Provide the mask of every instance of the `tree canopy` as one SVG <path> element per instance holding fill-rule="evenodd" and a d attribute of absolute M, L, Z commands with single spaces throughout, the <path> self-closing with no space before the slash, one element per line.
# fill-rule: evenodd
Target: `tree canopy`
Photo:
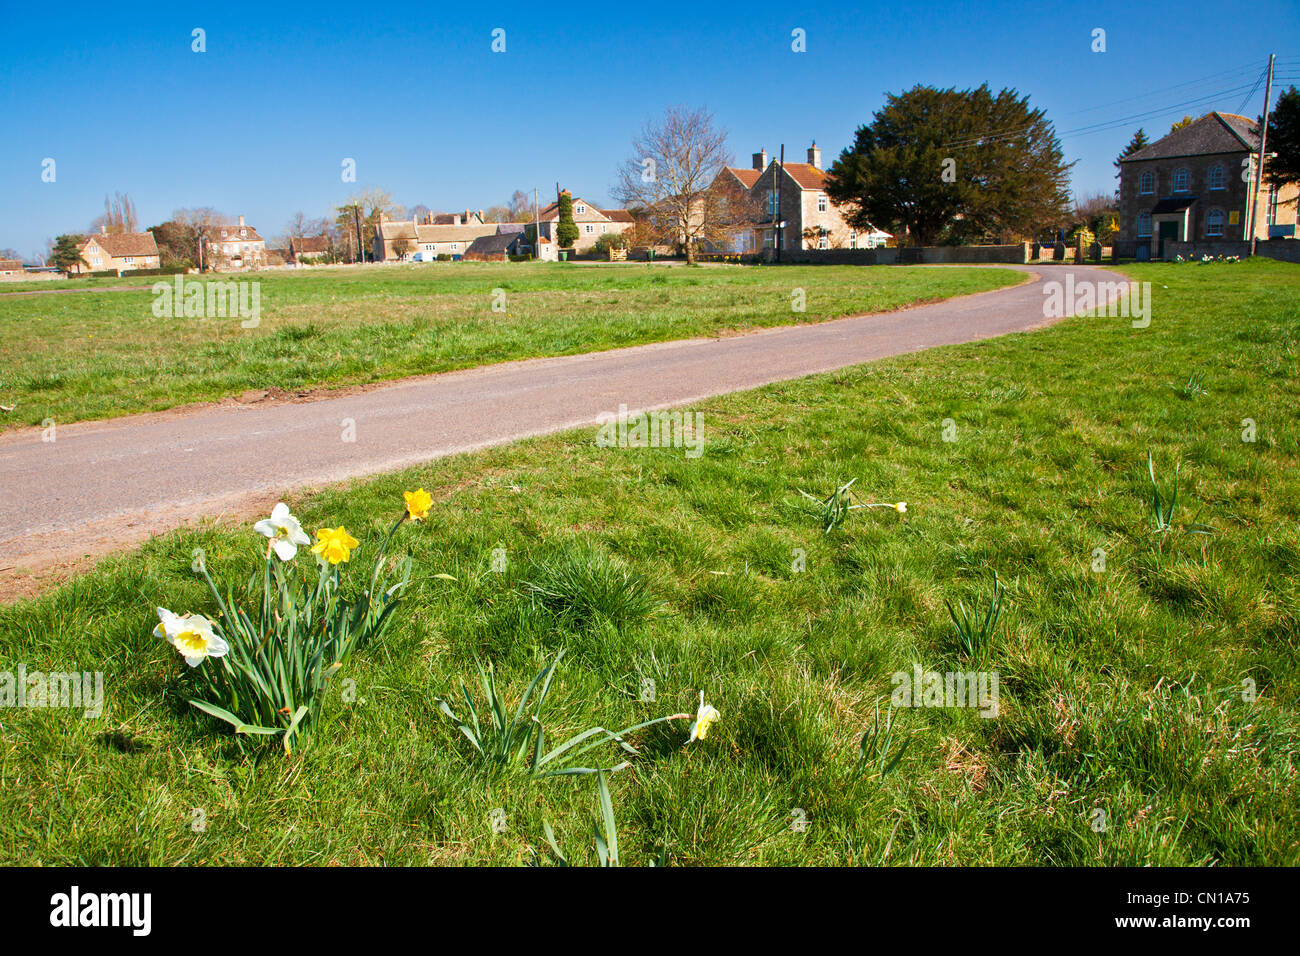
<path fill-rule="evenodd" d="M 1292 182 L 1300 182 L 1300 92 L 1294 85 L 1280 95 L 1269 118 L 1267 137 L 1267 151 L 1276 154 L 1266 165 L 1266 179 L 1272 185 L 1278 186 Z"/>
<path fill-rule="evenodd" d="M 853 146 L 845 150 L 830 168 L 827 192 L 837 204 L 850 206 L 850 224 L 864 229 L 872 225 L 908 235 L 910 243 L 967 242 L 987 237 L 1004 239 L 1031 235 L 1041 223 L 1058 221 L 1069 209 L 1069 170 L 1053 127 L 1042 110 L 1030 108 L 1027 98 L 1008 88 L 994 95 L 986 84 L 974 90 L 940 89 L 919 85 L 901 94 L 889 94 L 885 106 L 874 114 L 872 123 L 858 128 Z"/>

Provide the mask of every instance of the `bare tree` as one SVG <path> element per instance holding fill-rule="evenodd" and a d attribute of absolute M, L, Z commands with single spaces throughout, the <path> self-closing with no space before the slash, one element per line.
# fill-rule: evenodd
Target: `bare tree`
<path fill-rule="evenodd" d="M 310 226 L 310 220 L 304 212 L 298 211 L 291 218 L 285 228 L 286 235 L 292 238 L 302 238 Z"/>
<path fill-rule="evenodd" d="M 103 231 L 111 233 L 136 232 L 138 227 L 137 215 L 133 201 L 128 194 L 117 192 L 111 200 L 106 194 L 103 214 L 95 218 L 90 225 L 90 232 L 94 233 Z"/>
<path fill-rule="evenodd" d="M 632 143 L 632 156 L 620 167 L 614 195 L 629 208 L 640 208 L 649 232 L 657 241 L 684 248 L 688 263 L 694 263 L 700 243 L 723 243 L 747 214 L 740 192 L 715 185 L 719 173 L 734 160 L 726 148 L 726 131 L 716 126 L 712 114 L 703 109 L 689 110 L 683 107 L 670 107 L 659 122 L 649 121 Z"/>
<path fill-rule="evenodd" d="M 532 220 L 534 213 L 534 206 L 532 198 L 522 190 L 516 190 L 511 197 L 507 205 L 510 222 L 527 222 Z"/>

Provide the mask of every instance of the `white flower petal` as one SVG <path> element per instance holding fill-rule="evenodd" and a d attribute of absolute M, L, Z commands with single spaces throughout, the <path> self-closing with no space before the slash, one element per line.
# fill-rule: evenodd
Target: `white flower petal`
<path fill-rule="evenodd" d="M 293 560 L 297 552 L 297 545 L 289 539 L 283 538 L 279 538 L 274 541 L 273 548 L 278 557 L 283 561 L 289 561 Z"/>
<path fill-rule="evenodd" d="M 254 531 L 269 538 L 273 538 L 276 536 L 277 528 L 271 519 L 264 519 L 257 522 L 254 526 Z"/>
<path fill-rule="evenodd" d="M 279 523 L 283 523 L 290 513 L 287 504 L 279 501 L 273 509 L 271 515 L 271 520 Z"/>

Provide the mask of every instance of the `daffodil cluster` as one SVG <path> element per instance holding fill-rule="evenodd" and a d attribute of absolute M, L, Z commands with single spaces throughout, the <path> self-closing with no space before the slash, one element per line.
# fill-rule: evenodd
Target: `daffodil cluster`
<path fill-rule="evenodd" d="M 390 583 L 382 575 L 385 554 L 394 534 L 404 522 L 425 520 L 432 506 L 432 497 L 422 488 L 404 493 L 404 510 L 378 547 L 367 583 L 354 594 L 343 594 L 339 572 L 363 545 L 342 525 L 317 529 L 314 544 L 286 503 L 277 503 L 268 517 L 255 523 L 253 532 L 267 539 L 262 570 L 243 591 L 217 589 L 204 560 L 193 566 L 206 579 L 218 610 L 212 617 L 195 613 L 177 614 L 160 606 L 154 635 L 173 645 L 193 671 L 201 692 L 192 705 L 234 726 L 238 734 L 282 736 L 286 751 L 291 750 L 317 718 L 326 682 L 346 666 L 355 650 L 383 637 L 409 580 L 410 559 L 402 563 L 397 581 Z M 316 559 L 314 573 L 296 562 L 300 548 L 309 546 Z"/>

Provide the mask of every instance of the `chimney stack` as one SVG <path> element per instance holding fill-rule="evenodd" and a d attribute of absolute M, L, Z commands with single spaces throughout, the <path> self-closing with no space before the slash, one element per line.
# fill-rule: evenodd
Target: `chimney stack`
<path fill-rule="evenodd" d="M 101 234 L 107 234 L 107 229 L 105 224 L 101 224 Z"/>
<path fill-rule="evenodd" d="M 245 217 L 241 214 L 238 218 L 238 225 L 241 227 L 245 226 Z"/>
<path fill-rule="evenodd" d="M 821 169 L 821 149 L 816 145 L 815 140 L 807 151 L 807 163 L 817 169 Z"/>
<path fill-rule="evenodd" d="M 768 158 L 765 149 L 759 152 L 752 154 L 752 163 L 753 169 L 760 171 L 765 170 L 768 164 Z"/>

